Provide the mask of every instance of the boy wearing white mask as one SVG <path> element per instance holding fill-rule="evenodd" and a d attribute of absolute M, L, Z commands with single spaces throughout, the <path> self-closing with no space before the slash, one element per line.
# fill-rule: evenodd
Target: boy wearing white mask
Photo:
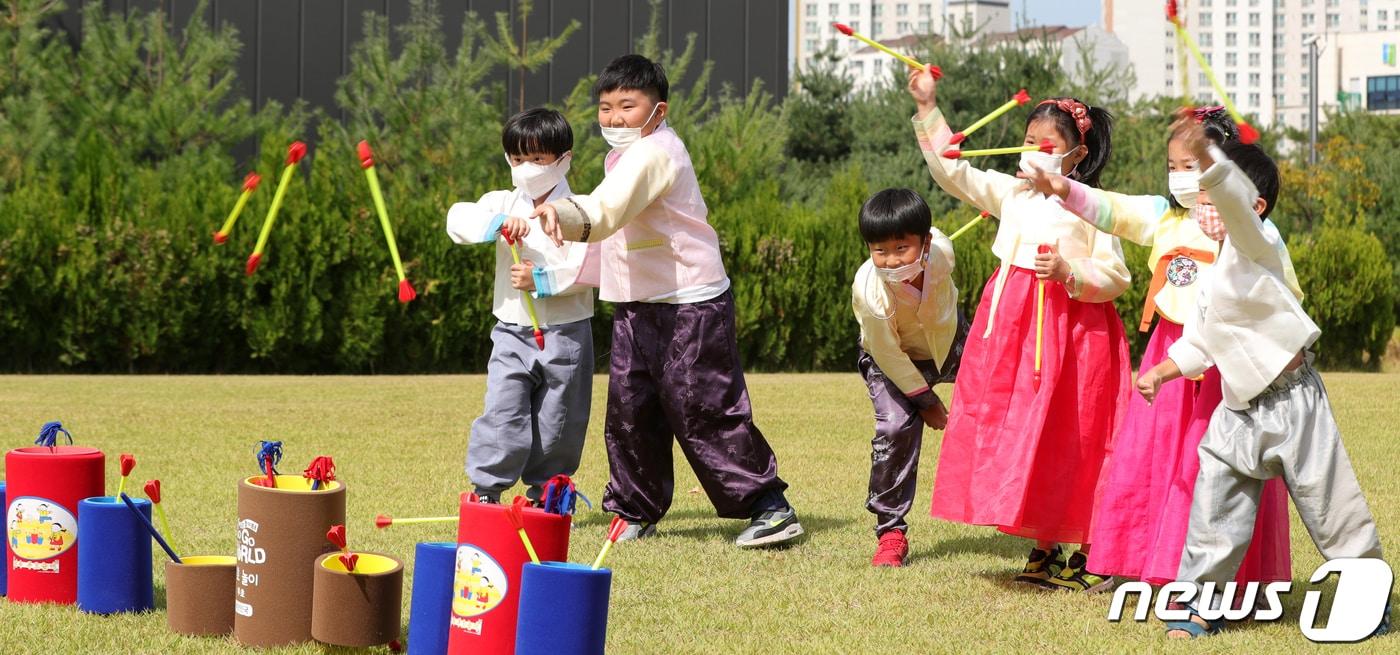
<path fill-rule="evenodd" d="M 1194 485 L 1200 464 L 1197 448 L 1222 397 L 1220 372 L 1211 366 L 1195 380 L 1179 380 L 1166 385 L 1151 403 L 1136 395 L 1131 398 L 1123 428 L 1117 433 L 1091 530 L 1093 550 L 1088 560 L 1091 570 L 1161 584 L 1175 580 L 1187 532 Z M 1197 202 L 1201 174 L 1196 156 L 1179 137 L 1168 141 L 1168 186 L 1172 196 L 1129 196 L 1098 190 L 1060 176 L 1031 176 L 1039 191 L 1062 198 L 1061 205 L 1101 230 L 1152 248 L 1148 263 L 1153 275 L 1138 330 L 1146 332 L 1158 316 L 1141 361 L 1149 366 L 1167 358 L 1168 349 L 1180 340 L 1219 254 L 1224 227 L 1211 205 Z M 1241 583 L 1291 580 L 1287 494 L 1282 480 L 1271 480 L 1264 485 L 1252 542 L 1235 578 Z M 1222 106 L 1196 109 L 1190 116 L 1216 145 L 1238 141 L 1237 127 Z M 1293 276 L 1291 264 L 1283 257 L 1288 276 Z"/>
<path fill-rule="evenodd" d="M 914 500 L 923 426 L 942 431 L 948 422 L 947 408 L 933 390 L 935 384 L 954 382 L 967 326 L 959 320 L 956 288 L 951 277 L 955 260 L 951 241 L 932 225 L 930 208 L 918 194 L 908 189 L 885 189 L 868 198 L 860 210 L 858 226 L 871 256 L 857 271 L 852 288 L 852 307 L 860 328 L 860 351 L 858 365 L 874 408 L 875 435 L 872 441 L 871 468 L 866 508 L 876 516 L 877 548 L 871 564 L 875 566 L 902 567 L 908 552 L 906 517 Z"/>
<path fill-rule="evenodd" d="M 547 202 L 533 212 L 553 241 L 602 242 L 601 299 L 615 303 L 605 438 L 611 475 L 603 500 L 604 507 L 630 523 L 620 541 L 650 536 L 671 505 L 673 489 L 672 442 L 676 440 L 720 517 L 750 520 L 735 542 L 741 548 L 779 545 L 804 533 L 783 492 L 788 485 L 777 475 L 776 455 L 754 423 L 737 347 L 733 296 L 688 151 L 676 133 L 666 125 L 668 86 L 663 67 L 637 54 L 616 58 L 601 72 L 594 88 L 602 134 L 613 148 L 604 161 L 608 175 L 593 193 Z"/>
<path fill-rule="evenodd" d="M 565 178 L 570 166 L 573 134 L 565 117 L 554 110 L 534 108 L 512 116 L 503 127 L 502 141 L 515 189 L 488 192 L 479 201 L 454 203 L 447 214 L 447 233 L 456 244 L 496 243 L 496 267 L 493 312 L 498 320 L 491 333 L 492 351 L 487 367 L 487 386 L 483 414 L 473 422 L 465 469 L 477 493 L 485 502 L 498 502 L 501 494 L 521 479 L 528 486 L 527 497 L 539 502 L 544 483 L 557 474 L 572 475 L 578 469 L 590 412 L 593 357 L 591 322 L 598 261 L 585 243 L 557 246 L 542 234 L 525 235 L 516 242 L 522 262 L 515 264 L 507 241 L 496 237 L 506 227 L 546 201 L 568 197 L 571 193 Z M 543 349 L 536 342 L 525 297 L 530 293 L 543 336 Z"/>

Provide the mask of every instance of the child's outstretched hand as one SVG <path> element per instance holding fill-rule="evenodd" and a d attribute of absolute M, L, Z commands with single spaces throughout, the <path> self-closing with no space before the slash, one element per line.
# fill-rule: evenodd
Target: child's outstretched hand
<path fill-rule="evenodd" d="M 936 107 L 936 79 L 932 71 L 932 65 L 927 65 L 923 68 L 911 70 L 908 79 L 908 90 L 918 106 L 918 115 L 923 116 Z"/>
<path fill-rule="evenodd" d="M 1067 261 L 1058 254 L 1058 240 L 1056 244 L 1047 246 L 1048 250 L 1037 254 L 1035 258 L 1035 272 L 1038 279 L 1065 283 L 1072 271 Z"/>
<path fill-rule="evenodd" d="M 503 235 L 507 236 L 510 241 L 517 242 L 522 238 L 528 234 L 530 230 L 528 222 L 524 219 L 516 217 L 508 217 L 503 223 L 500 230 Z"/>
<path fill-rule="evenodd" d="M 1163 383 L 1182 377 L 1181 370 L 1173 360 L 1166 359 L 1146 371 L 1140 371 L 1136 381 L 1136 388 L 1150 406 L 1154 400 Z"/>
<path fill-rule="evenodd" d="M 524 291 L 535 291 L 535 286 L 533 273 L 535 266 L 534 262 L 528 259 L 524 259 L 521 263 L 512 265 L 510 269 L 510 281 L 513 288 Z"/>
<path fill-rule="evenodd" d="M 542 204 L 533 211 L 531 218 L 538 218 L 541 223 L 541 228 L 543 231 L 557 247 L 562 247 L 563 243 L 562 229 L 560 225 L 557 210 L 549 203 Z"/>
<path fill-rule="evenodd" d="M 1032 173 L 1027 173 L 1019 170 L 1016 175 L 1021 178 L 1027 180 L 1033 190 L 1045 196 L 1057 196 L 1062 199 L 1067 199 L 1070 189 L 1070 184 L 1063 175 L 1049 173 L 1038 168 L 1034 168 Z"/>

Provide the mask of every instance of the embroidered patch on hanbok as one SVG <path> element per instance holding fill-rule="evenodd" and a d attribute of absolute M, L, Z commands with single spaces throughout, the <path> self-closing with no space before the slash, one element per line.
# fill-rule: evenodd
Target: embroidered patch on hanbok
<path fill-rule="evenodd" d="M 1170 261 L 1167 267 L 1166 274 L 1167 281 L 1174 286 L 1179 287 L 1189 286 L 1195 282 L 1199 273 L 1197 261 L 1185 256 L 1177 256 Z"/>

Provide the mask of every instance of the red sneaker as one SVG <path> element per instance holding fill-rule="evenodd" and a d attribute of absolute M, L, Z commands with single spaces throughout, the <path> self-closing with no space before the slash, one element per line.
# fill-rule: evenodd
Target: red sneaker
<path fill-rule="evenodd" d="M 903 530 L 890 530 L 880 536 L 878 546 L 872 561 L 872 566 L 902 567 L 908 552 L 908 543 Z"/>

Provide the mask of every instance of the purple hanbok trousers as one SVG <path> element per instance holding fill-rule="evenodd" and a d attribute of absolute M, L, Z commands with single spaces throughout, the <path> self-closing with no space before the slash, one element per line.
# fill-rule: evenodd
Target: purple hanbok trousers
<path fill-rule="evenodd" d="M 729 290 L 708 301 L 684 304 L 630 302 L 615 304 L 609 388 L 604 435 L 610 466 L 610 479 L 603 496 L 603 508 L 632 522 L 657 523 L 670 507 L 674 488 L 672 452 L 675 438 L 720 518 L 749 518 L 762 511 L 788 507 L 782 493 L 788 485 L 778 477 L 775 454 L 752 420 L 751 408 L 737 348 L 733 296 Z"/>

